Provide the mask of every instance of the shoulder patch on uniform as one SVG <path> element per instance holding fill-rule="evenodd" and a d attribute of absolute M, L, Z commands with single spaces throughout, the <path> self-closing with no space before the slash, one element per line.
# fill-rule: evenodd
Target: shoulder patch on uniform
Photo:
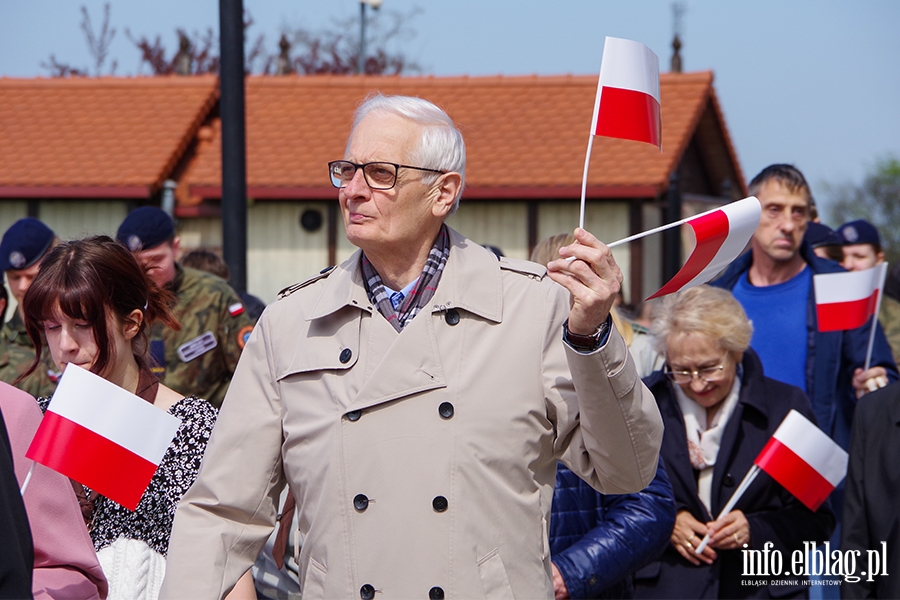
<path fill-rule="evenodd" d="M 530 261 L 505 257 L 499 257 L 500 269 L 513 271 L 539 279 L 543 278 L 547 272 L 547 267 Z"/>
<path fill-rule="evenodd" d="M 326 277 L 331 274 L 336 267 L 333 265 L 321 270 L 320 273 L 302 282 L 296 283 L 281 290 L 278 294 L 277 299 L 280 300 L 290 295 L 294 292 L 303 288 L 317 281 Z"/>

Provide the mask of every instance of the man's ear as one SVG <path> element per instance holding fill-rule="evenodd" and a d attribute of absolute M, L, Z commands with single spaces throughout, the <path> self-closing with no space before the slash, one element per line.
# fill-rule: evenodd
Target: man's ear
<path fill-rule="evenodd" d="M 437 217 L 444 218 L 451 211 L 462 184 L 462 178 L 460 174 L 455 172 L 449 172 L 440 176 L 436 183 L 438 193 L 433 204 L 433 214 Z"/>

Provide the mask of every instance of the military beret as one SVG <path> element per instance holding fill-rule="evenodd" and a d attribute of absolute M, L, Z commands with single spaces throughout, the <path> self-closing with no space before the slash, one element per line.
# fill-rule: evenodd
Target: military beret
<path fill-rule="evenodd" d="M 0 243 L 0 271 L 17 270 L 24 269 L 36 263 L 47 251 L 55 237 L 54 232 L 38 219 L 28 217 L 16 221 L 4 234 Z"/>
<path fill-rule="evenodd" d="M 859 219 L 843 224 L 837 231 L 843 245 L 870 244 L 876 246 L 881 247 L 881 243 L 880 236 L 876 228 L 872 224 L 865 220 Z"/>
<path fill-rule="evenodd" d="M 174 236 L 174 224 L 172 218 L 159 208 L 151 206 L 145 206 L 136 209 L 128 214 L 118 229 L 116 238 L 133 252 L 153 248 L 167 241 Z"/>
<path fill-rule="evenodd" d="M 812 248 L 816 248 L 824 246 L 841 246 L 843 243 L 841 239 L 833 229 L 821 223 L 813 222 L 809 222 L 804 238 L 809 243 Z"/>

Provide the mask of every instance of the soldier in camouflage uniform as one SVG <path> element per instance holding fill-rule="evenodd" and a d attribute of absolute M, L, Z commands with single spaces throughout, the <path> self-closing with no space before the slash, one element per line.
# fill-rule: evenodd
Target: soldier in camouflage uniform
<path fill-rule="evenodd" d="M 193 394 L 208 401 L 218 408 L 221 404 L 242 350 L 254 326 L 236 292 L 222 279 L 194 269 L 181 267 L 175 261 L 179 245 L 172 220 L 164 211 L 154 207 L 141 207 L 128 215 L 117 232 L 117 239 L 131 250 L 148 271 L 148 275 L 161 287 L 167 287 L 175 293 L 178 302 L 172 310 L 183 328 L 179 331 L 158 325 L 151 330 L 151 353 L 156 364 L 155 369 L 163 384 L 183 394 Z"/>
<path fill-rule="evenodd" d="M 0 244 L 0 268 L 5 274 L 7 282 L 19 306 L 12 317 L 3 327 L 0 343 L 0 380 L 13 384 L 18 377 L 29 369 L 34 361 L 34 346 L 25 329 L 22 312 L 22 299 L 38 271 L 43 256 L 59 243 L 59 239 L 46 225 L 34 218 L 23 218 L 14 223 L 4 234 Z M 39 365 L 33 373 L 16 385 L 21 389 L 37 397 L 52 395 L 60 375 L 46 350 Z M 5 288 L 2 292 L 2 305 L 0 316 L 5 316 L 8 299 Z"/>

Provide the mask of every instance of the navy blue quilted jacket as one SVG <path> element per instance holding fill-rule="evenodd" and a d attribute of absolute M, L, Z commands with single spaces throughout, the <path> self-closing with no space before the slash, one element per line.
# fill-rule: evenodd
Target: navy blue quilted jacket
<path fill-rule="evenodd" d="M 550 528 L 551 559 L 561 574 L 572 598 L 626 598 L 632 596 L 631 573 L 657 557 L 667 546 L 674 525 L 675 511 L 673 492 L 664 468 L 661 462 L 656 476 L 647 488 L 639 493 L 623 495 L 604 495 L 597 492 L 560 463 L 558 469 L 553 501 Z"/>

